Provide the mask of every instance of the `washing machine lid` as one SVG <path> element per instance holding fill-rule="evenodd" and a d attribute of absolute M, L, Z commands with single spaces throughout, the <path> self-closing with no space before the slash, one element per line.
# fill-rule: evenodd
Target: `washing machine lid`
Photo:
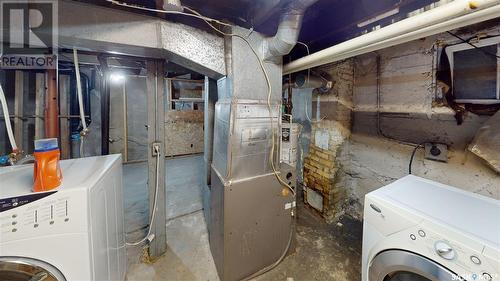
<path fill-rule="evenodd" d="M 60 161 L 60 166 L 63 178 L 60 186 L 52 191 L 56 191 L 92 187 L 102 176 L 106 172 L 117 162 L 121 162 L 121 157 L 119 154 L 63 160 Z M 0 199 L 5 198 L 16 197 L 29 194 L 32 194 L 33 176 L 33 164 L 28 164 L 24 165 L 3 167 L 0 168 L 0 177 L 2 180 L 2 188 L 0 188 Z"/>
<path fill-rule="evenodd" d="M 409 175 L 394 182 L 371 193 L 369 195 L 378 198 L 390 203 L 410 210 L 427 219 L 437 221 L 442 224 L 470 235 L 475 238 L 487 243 L 496 248 L 500 248 L 500 201 L 429 180 L 415 176 Z"/>
<path fill-rule="evenodd" d="M 66 281 L 65 277 L 58 269 L 51 265 L 42 261 L 35 259 L 20 257 L 0 257 L 0 280 L 5 281 Z"/>
<path fill-rule="evenodd" d="M 461 280 L 455 273 L 438 263 L 430 259 L 411 252 L 400 250 L 389 250 L 380 253 L 371 261 L 368 274 L 370 281 L 402 280 L 435 281 L 444 281 Z M 407 276 L 405 278 L 397 277 L 399 275 Z"/>

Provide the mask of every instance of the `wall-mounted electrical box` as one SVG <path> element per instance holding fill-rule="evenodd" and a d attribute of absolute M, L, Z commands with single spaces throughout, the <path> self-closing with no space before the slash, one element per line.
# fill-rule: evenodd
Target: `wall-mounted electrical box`
<path fill-rule="evenodd" d="M 429 143 L 425 144 L 425 159 L 443 162 L 447 162 L 448 160 L 448 153 L 447 146 L 446 144 L 434 143 Z"/>

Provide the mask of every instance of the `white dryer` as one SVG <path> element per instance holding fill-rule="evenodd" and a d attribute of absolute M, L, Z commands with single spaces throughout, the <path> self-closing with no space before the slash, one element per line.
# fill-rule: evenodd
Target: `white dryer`
<path fill-rule="evenodd" d="M 6 281 L 23 280 L 42 280 L 46 281 L 63 280 L 125 280 L 126 262 L 123 209 L 122 164 L 120 155 L 102 156 L 60 161 L 63 178 L 62 184 L 56 189 L 47 192 L 35 193 L 31 191 L 33 180 L 33 164 L 0 168 L 0 280 Z"/>
<path fill-rule="evenodd" d="M 500 280 L 500 201 L 485 197 L 415 176 L 407 176 L 366 195 L 364 211 L 364 219 L 362 265 L 362 281 L 430 281 L 466 280 L 470 281 L 489 280 Z"/>

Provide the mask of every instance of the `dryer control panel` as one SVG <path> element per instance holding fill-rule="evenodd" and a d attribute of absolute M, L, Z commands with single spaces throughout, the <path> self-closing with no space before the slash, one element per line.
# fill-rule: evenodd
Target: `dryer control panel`
<path fill-rule="evenodd" d="M 76 190 L 75 191 L 63 192 L 54 191 L 39 193 L 35 193 L 14 197 L 0 199 L 0 242 L 5 242 L 39 236 L 68 233 L 82 232 L 85 231 L 84 225 L 86 225 L 86 213 L 80 211 L 85 209 L 85 196 L 77 196 L 81 193 Z"/>
<path fill-rule="evenodd" d="M 453 271 L 457 276 L 457 280 L 466 280 L 475 281 L 480 280 L 489 281 L 500 280 L 499 270 L 500 270 L 499 252 L 487 252 L 492 250 L 484 245 L 460 233 L 442 229 L 438 226 L 425 221 L 417 227 L 413 227 L 395 235 L 407 241 L 411 249 L 415 249 L 417 253 L 429 257 Z"/>

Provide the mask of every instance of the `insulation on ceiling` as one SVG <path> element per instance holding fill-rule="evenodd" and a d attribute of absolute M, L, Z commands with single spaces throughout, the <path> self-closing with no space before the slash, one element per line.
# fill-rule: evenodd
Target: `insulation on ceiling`
<path fill-rule="evenodd" d="M 486 161 L 497 173 L 500 173 L 500 111 L 497 111 L 497 113 L 488 119 L 482 127 L 478 131 L 472 143 L 470 144 L 469 149 L 470 151 Z"/>

